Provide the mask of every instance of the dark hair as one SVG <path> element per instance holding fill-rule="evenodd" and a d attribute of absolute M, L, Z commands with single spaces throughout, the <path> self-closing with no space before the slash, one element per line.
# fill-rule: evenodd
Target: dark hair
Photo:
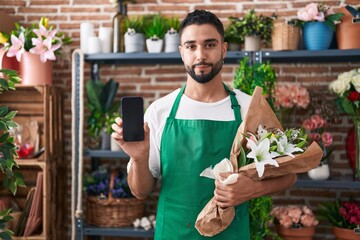
<path fill-rule="evenodd" d="M 194 12 L 188 13 L 184 20 L 182 21 L 179 29 L 179 32 L 180 38 L 185 27 L 195 24 L 198 25 L 206 24 L 210 24 L 213 25 L 221 36 L 221 39 L 224 40 L 224 27 L 222 23 L 215 14 L 214 14 L 209 11 L 203 10 L 195 10 Z"/>

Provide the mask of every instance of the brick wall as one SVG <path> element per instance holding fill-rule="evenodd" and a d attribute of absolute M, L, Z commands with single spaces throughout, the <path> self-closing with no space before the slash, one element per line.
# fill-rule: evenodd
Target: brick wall
<path fill-rule="evenodd" d="M 97 30 L 99 26 L 111 26 L 111 20 L 116 11 L 107 0 L 54 0 L 50 1 L 38 0 L 16 0 L 8 1 L 0 0 L 0 10 L 16 17 L 21 24 L 36 22 L 43 16 L 49 17 L 52 24 L 73 38 L 74 42 L 65 52 L 63 58 L 55 63 L 54 70 L 54 85 L 62 90 L 65 104 L 64 117 L 65 157 L 64 161 L 68 166 L 67 177 L 68 175 L 67 190 L 71 188 L 71 111 L 70 107 L 71 97 L 71 51 L 79 47 L 79 31 L 80 23 L 84 21 L 92 21 Z M 274 12 L 281 18 L 287 18 L 295 16 L 297 9 L 312 1 L 254 0 L 158 0 L 138 0 L 137 4 L 129 5 L 128 10 L 128 15 L 138 15 L 151 14 L 159 12 L 167 16 L 178 16 L 183 19 L 187 12 L 200 8 L 212 11 L 220 17 L 225 24 L 229 16 L 241 16 L 245 11 L 255 7 L 257 12 L 269 15 Z M 186 76 L 182 65 L 153 65 L 101 66 L 101 80 L 113 78 L 120 83 L 120 89 L 117 97 L 135 94 L 143 96 L 146 101 L 146 106 L 154 100 L 166 94 L 184 84 Z M 341 64 L 291 64 L 287 65 L 281 64 L 274 65 L 278 74 L 278 81 L 289 82 L 298 82 L 312 89 L 316 89 L 320 92 L 327 94 L 327 84 L 336 77 L 339 73 L 356 67 L 360 67 L 360 63 L 343 63 Z M 331 200 L 337 197 L 345 197 L 356 194 L 356 191 L 329 189 L 303 189 L 294 187 L 284 193 L 274 197 L 276 203 L 305 203 L 315 208 L 319 202 Z M 347 132 L 352 125 L 347 116 L 343 116 L 338 119 L 337 124 L 332 126 L 335 139 L 336 150 L 333 154 L 332 171 L 333 175 L 351 176 L 351 171 L 346 157 L 344 144 Z M 317 231 L 317 239 L 332 239 L 329 226 L 322 224 Z M 226 65 L 223 70 L 224 81 L 231 84 L 236 65 Z M 67 201 L 68 209 L 62 209 L 66 215 L 65 222 L 70 224 L 71 220 L 70 206 L 71 196 L 70 189 L 62 201 Z M 148 213 L 155 212 L 157 192 L 148 200 Z M 341 1 L 330 0 L 325 3 L 337 7 L 341 4 Z M 90 79 L 89 64 L 85 64 L 86 79 Z M 65 223 L 66 234 L 70 236 L 70 225 Z M 359 0 L 347 0 L 346 4 L 356 4 Z"/>

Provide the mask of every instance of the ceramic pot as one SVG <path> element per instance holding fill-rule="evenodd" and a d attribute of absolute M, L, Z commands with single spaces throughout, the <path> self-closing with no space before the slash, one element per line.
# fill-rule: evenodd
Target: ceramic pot
<path fill-rule="evenodd" d="M 333 227 L 332 231 L 337 240 L 359 240 L 360 238 L 360 234 L 355 234 L 354 230 L 350 229 L 340 228 L 336 227 Z"/>
<path fill-rule="evenodd" d="M 328 164 L 322 164 L 317 167 L 309 171 L 308 170 L 308 175 L 311 179 L 316 180 L 325 180 L 329 178 L 330 174 L 330 169 Z"/>
<path fill-rule="evenodd" d="M 315 227 L 305 227 L 293 229 L 291 228 L 286 228 L 280 225 L 276 225 L 276 231 L 280 237 L 281 236 L 284 240 L 312 240 L 315 233 Z"/>
<path fill-rule="evenodd" d="M 6 54 L 7 53 L 4 48 L 1 48 L 0 51 L 0 69 L 10 69 L 14 70 L 19 71 L 20 68 L 19 63 L 16 59 L 16 57 L 7 57 Z"/>
<path fill-rule="evenodd" d="M 144 52 L 144 48 L 145 44 L 144 35 L 140 33 L 129 34 L 128 32 L 124 34 L 124 36 L 125 52 L 128 53 L 140 52 Z"/>
<path fill-rule="evenodd" d="M 45 63 L 41 62 L 40 57 L 39 55 L 28 53 L 30 52 L 24 52 L 21 57 L 20 66 L 20 75 L 22 79 L 21 85 L 29 85 L 33 86 L 40 85 L 47 85 L 51 86 L 52 84 L 52 78 L 53 62 L 48 60 Z"/>
<path fill-rule="evenodd" d="M 228 51 L 240 51 L 241 49 L 241 45 L 237 43 L 228 43 Z"/>
<path fill-rule="evenodd" d="M 166 33 L 164 38 L 165 42 L 165 48 L 164 52 L 177 52 L 178 50 L 180 45 L 180 41 L 179 34 L 175 32 L 176 33 L 168 33 L 170 32 Z"/>
<path fill-rule="evenodd" d="M 147 39 L 146 41 L 147 51 L 150 53 L 160 53 L 162 51 L 163 45 L 163 39 Z"/>
<path fill-rule="evenodd" d="M 245 36 L 245 43 L 244 50 L 247 51 L 257 51 L 261 49 L 261 40 L 259 36 Z"/>
<path fill-rule="evenodd" d="M 339 50 L 340 49 L 353 49 L 360 48 L 360 23 L 354 23 L 352 22 L 353 16 L 343 7 L 341 7 L 338 12 L 341 12 L 345 14 L 341 19 L 341 23 L 337 24 L 336 35 L 337 41 Z"/>
<path fill-rule="evenodd" d="M 120 151 L 122 150 L 120 146 L 115 139 L 110 136 L 110 147 L 111 151 Z"/>
<path fill-rule="evenodd" d="M 109 150 L 110 148 L 110 138 L 111 138 L 109 133 L 108 133 L 104 130 L 102 130 L 101 135 L 101 149 L 104 150 Z"/>
<path fill-rule="evenodd" d="M 314 21 L 316 22 L 306 22 L 303 27 L 303 35 L 305 46 L 307 50 L 322 50 L 329 49 L 329 48 L 331 44 L 334 33 L 334 32 L 331 27 L 324 23 L 325 22 L 320 22 Z"/>

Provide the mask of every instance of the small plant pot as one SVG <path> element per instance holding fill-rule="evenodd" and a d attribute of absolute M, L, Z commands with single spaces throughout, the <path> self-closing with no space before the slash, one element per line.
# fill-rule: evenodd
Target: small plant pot
<path fill-rule="evenodd" d="M 163 39 L 147 39 L 146 41 L 147 51 L 150 53 L 160 53 L 162 51 L 163 45 Z"/>
<path fill-rule="evenodd" d="M 108 133 L 104 130 L 102 130 L 101 135 L 101 149 L 104 150 L 109 150 L 110 148 L 110 134 Z"/>
<path fill-rule="evenodd" d="M 314 21 L 316 22 L 306 22 L 303 27 L 303 35 L 305 46 L 307 50 L 322 50 L 329 49 L 331 44 L 334 33 L 334 32 L 330 26 L 323 22 L 318 22 Z"/>
<path fill-rule="evenodd" d="M 125 52 L 128 53 L 140 52 L 144 52 L 144 48 L 145 44 L 144 35 L 140 33 L 131 34 L 127 33 L 125 33 L 124 36 Z"/>
<path fill-rule="evenodd" d="M 257 51 L 261 49 L 261 40 L 259 36 L 245 36 L 245 45 L 244 50 L 247 51 Z"/>
<path fill-rule="evenodd" d="M 355 49 L 360 48 L 360 43 L 359 39 L 360 35 L 360 23 L 353 23 L 352 21 L 353 17 L 344 7 L 340 7 L 339 11 L 345 14 L 341 19 L 341 24 L 340 22 L 337 26 L 336 35 L 338 46 L 339 49 Z"/>
<path fill-rule="evenodd" d="M 177 52 L 180 44 L 180 40 L 179 35 L 178 33 L 168 33 L 170 32 L 166 33 L 164 38 L 165 40 L 165 52 Z"/>
<path fill-rule="evenodd" d="M 228 51 L 240 51 L 241 49 L 241 45 L 237 43 L 228 43 Z"/>
<path fill-rule="evenodd" d="M 314 180 L 325 180 L 329 178 L 330 174 L 330 169 L 328 164 L 323 164 L 309 171 L 308 174 L 309 177 Z"/>
<path fill-rule="evenodd" d="M 110 139 L 110 147 L 111 151 L 120 151 L 122 150 L 120 146 L 114 138 L 110 137 L 111 141 Z"/>

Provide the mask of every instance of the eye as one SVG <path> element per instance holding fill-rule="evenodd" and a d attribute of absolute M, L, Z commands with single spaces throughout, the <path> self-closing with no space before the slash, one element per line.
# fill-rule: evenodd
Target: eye
<path fill-rule="evenodd" d="M 186 49 L 190 50 L 194 50 L 195 49 L 195 45 L 186 45 Z"/>
<path fill-rule="evenodd" d="M 211 48 L 216 47 L 216 43 L 212 43 L 214 42 L 206 44 L 207 49 L 208 48 Z"/>

